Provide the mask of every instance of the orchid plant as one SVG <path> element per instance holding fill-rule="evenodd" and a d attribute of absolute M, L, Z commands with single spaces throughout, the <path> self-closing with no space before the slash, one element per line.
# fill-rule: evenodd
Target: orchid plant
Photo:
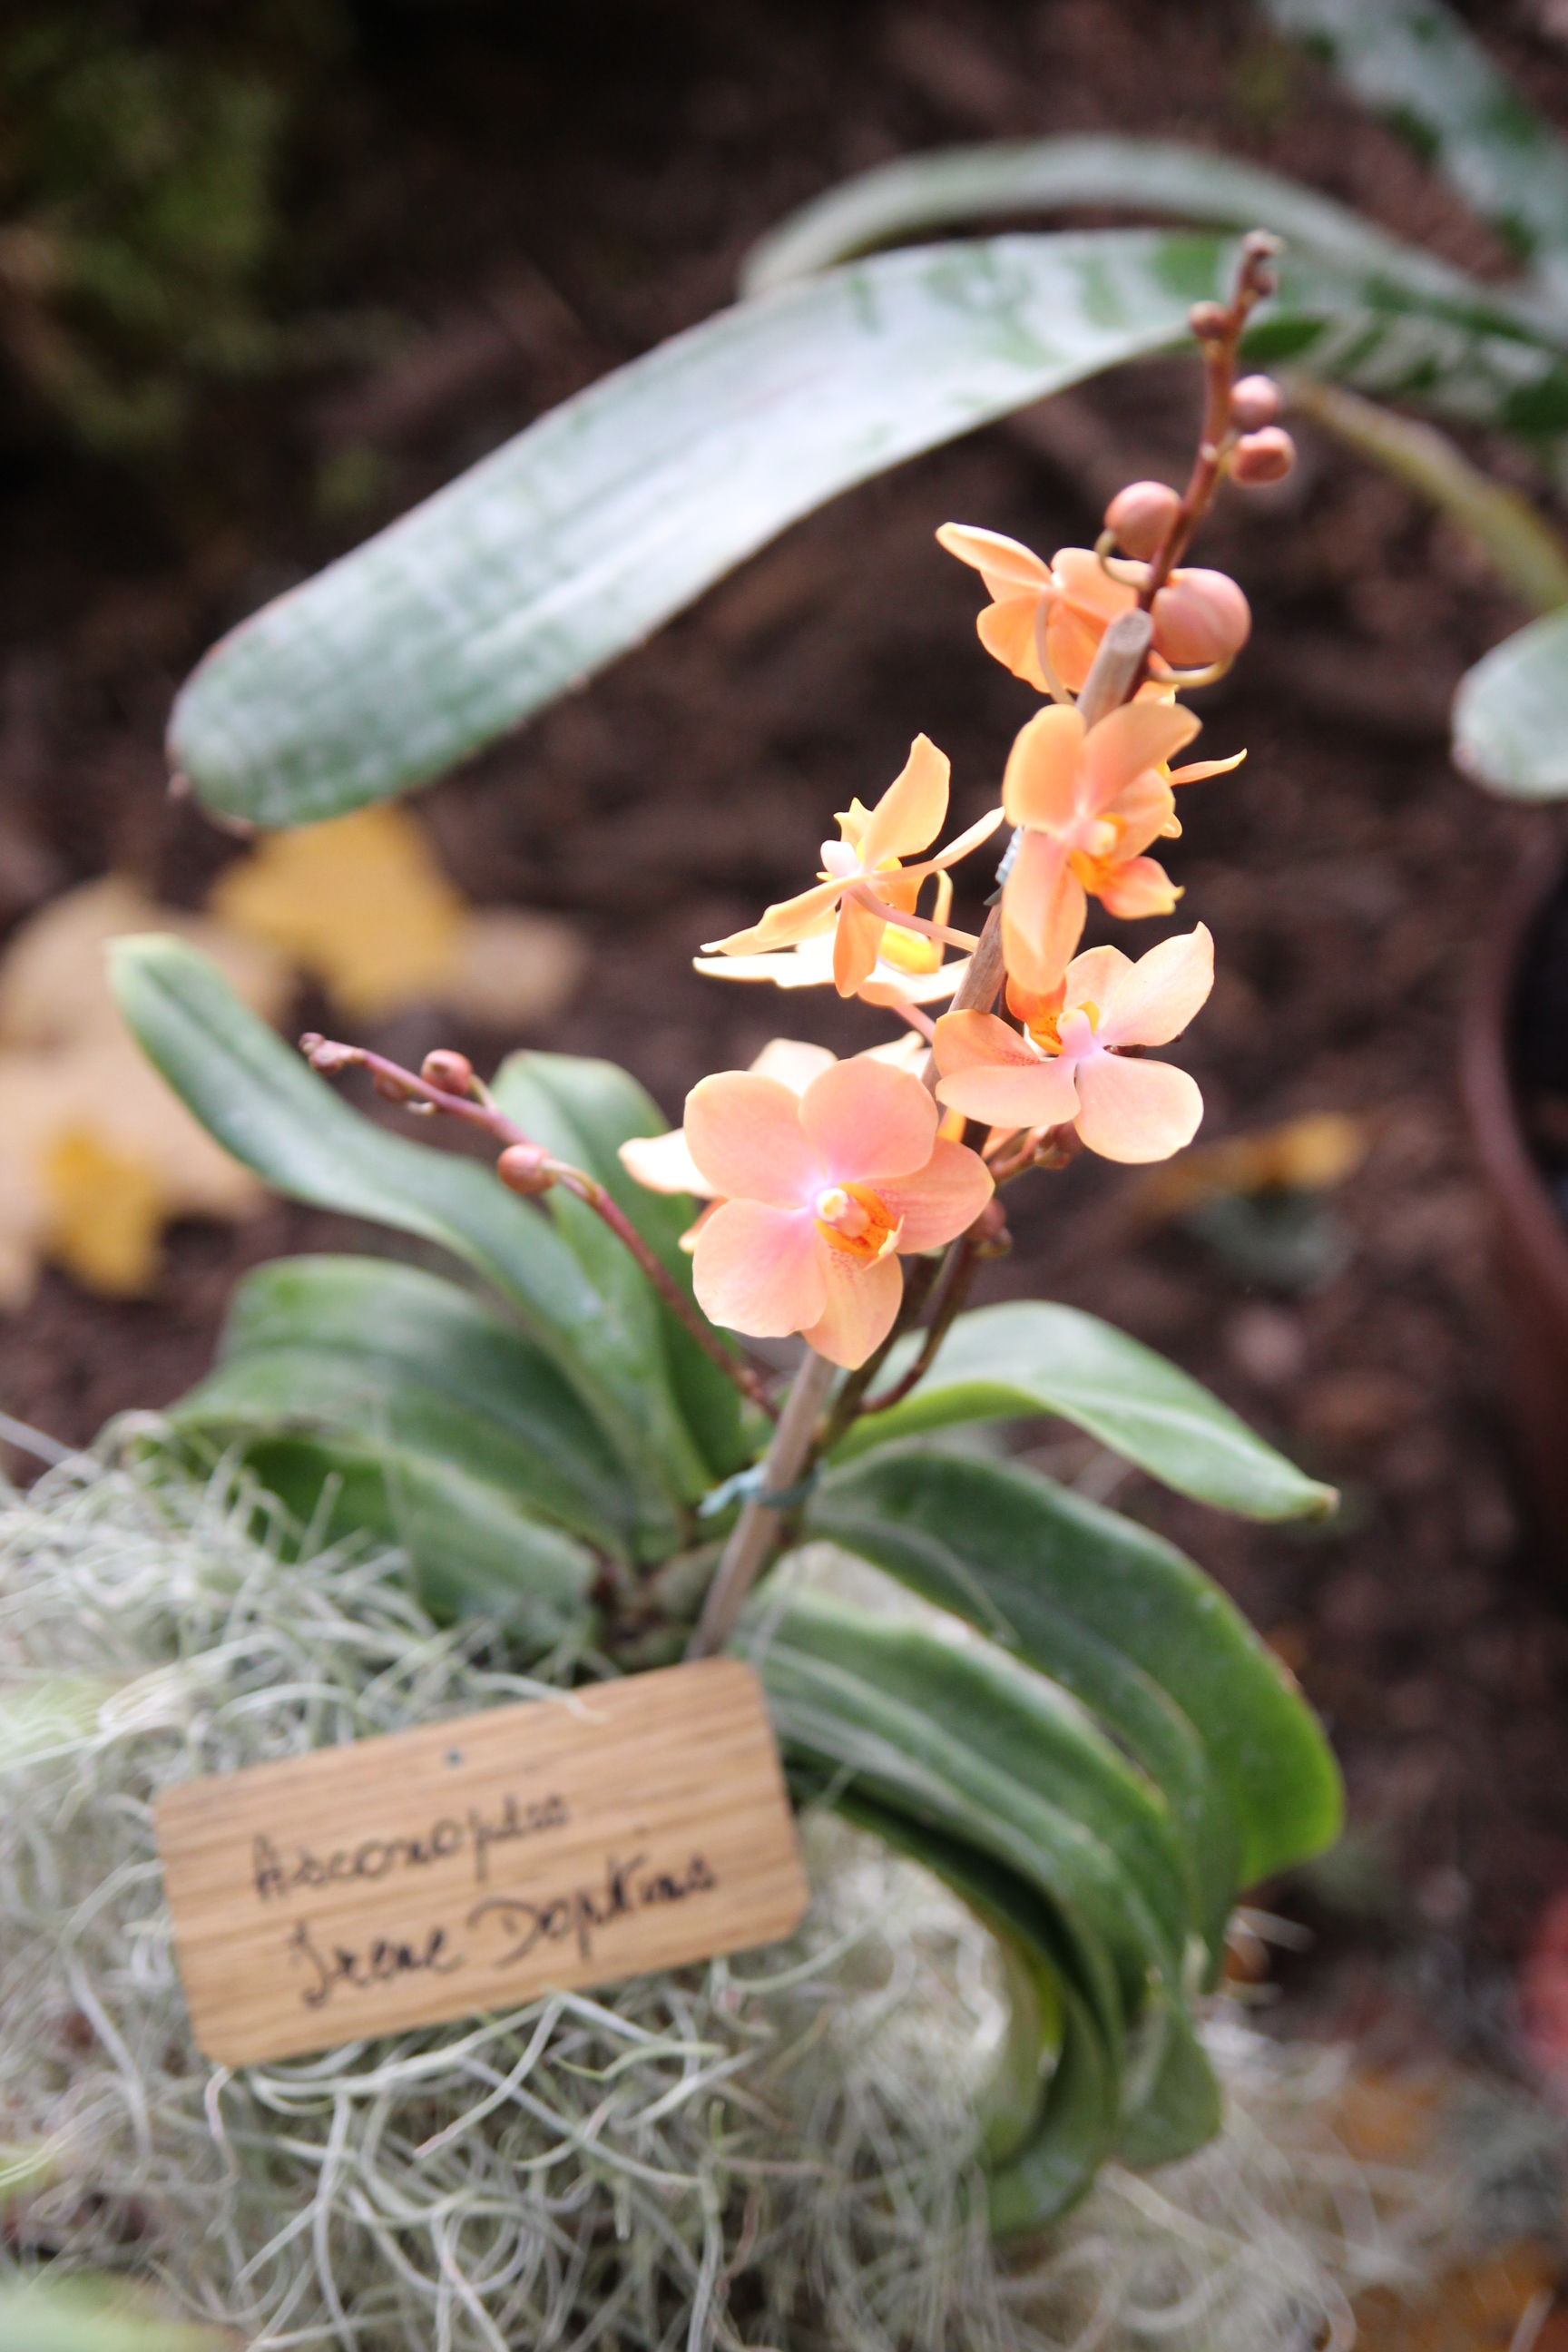
<path fill-rule="evenodd" d="M 487 1085 L 455 1050 L 407 1069 L 359 1045 L 307 1035 L 298 1060 L 187 945 L 154 936 L 115 949 L 119 1002 L 147 1052 L 212 1134 L 279 1188 L 446 1247 L 494 1294 L 381 1258 L 314 1256 L 265 1265 L 240 1286 L 216 1370 L 173 1414 L 183 1445 L 241 1450 L 310 1525 L 392 1533 L 431 1607 L 500 1620 L 519 1661 L 580 1676 L 626 1673 L 731 1646 L 758 1666 L 798 1801 L 831 1803 L 929 1864 L 990 1923 L 1008 1964 L 1014 2020 L 991 2114 L 991 2217 L 999 2232 L 1032 2228 L 1072 2201 L 1107 2155 L 1155 2163 L 1201 2144 L 1219 2119 L 1194 2004 L 1217 1979 L 1238 1889 L 1321 1849 L 1338 1831 L 1340 1784 L 1321 1732 L 1286 1674 L 1215 1585 L 1167 1542 L 1024 1465 L 932 1439 L 942 1426 L 1056 1412 L 1179 1491 L 1266 1519 L 1323 1512 L 1334 1499 L 1173 1367 L 1088 1316 L 1041 1301 L 968 1307 L 975 1269 L 1007 1248 L 1006 1192 L 1086 1150 L 1122 1163 L 1162 1160 L 1191 1139 L 1203 1108 L 1190 1075 L 1144 1052 L 1176 1039 L 1209 993 L 1214 944 L 1201 923 L 1138 955 L 1081 943 L 1091 896 L 1117 919 L 1170 914 L 1179 895 L 1148 849 L 1176 832 L 1175 787 L 1235 762 L 1170 768 L 1198 728 L 1180 695 L 1234 659 L 1248 631 L 1241 590 L 1184 560 L 1215 488 L 1289 462 L 1267 381 L 1236 377 L 1243 330 L 1273 285 L 1274 239 L 1248 237 L 1229 297 L 1194 310 L 1208 391 L 1187 490 L 1134 484 L 1113 503 L 1098 546 L 1042 560 L 995 532 L 953 525 L 941 538 L 992 590 L 981 642 L 1046 697 L 1007 758 L 1001 803 L 944 846 L 949 762 L 923 735 L 880 798 L 841 814 L 814 882 L 698 959 L 721 979 L 834 988 L 889 1034 L 844 1059 L 790 1039 L 694 1087 L 673 1131 L 625 1072 L 540 1052 L 512 1055 Z M 357 1116 L 330 1082 L 353 1066 L 411 1116 L 445 1118 L 487 1139 L 494 1163 L 431 1150 Z M 908 1587 L 935 1615 L 853 1606 L 816 1574 L 826 1547 Z M 972 931 L 953 924 L 956 870 L 1010 827 L 996 901 Z"/>

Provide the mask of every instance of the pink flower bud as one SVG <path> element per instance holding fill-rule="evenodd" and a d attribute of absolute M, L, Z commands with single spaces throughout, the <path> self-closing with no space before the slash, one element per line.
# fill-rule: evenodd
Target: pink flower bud
<path fill-rule="evenodd" d="M 1152 558 L 1163 545 L 1180 509 L 1179 495 L 1166 485 L 1151 479 L 1129 484 L 1115 495 L 1105 511 L 1105 527 L 1113 533 L 1125 554 L 1142 561 Z"/>
<path fill-rule="evenodd" d="M 497 1172 L 504 1185 L 515 1192 L 525 1195 L 540 1194 L 551 1189 L 555 1180 L 547 1168 L 548 1155 L 543 1147 L 530 1143 L 518 1143 L 507 1147 L 501 1153 L 497 1163 Z"/>
<path fill-rule="evenodd" d="M 374 1070 L 372 1076 L 373 1087 L 377 1095 L 384 1100 L 400 1105 L 410 1103 L 417 1099 L 413 1085 L 405 1075 L 386 1070 Z"/>
<path fill-rule="evenodd" d="M 474 1074 L 471 1063 L 464 1055 L 450 1049 L 437 1049 L 426 1055 L 422 1065 L 421 1076 L 427 1084 L 444 1092 L 460 1097 L 467 1097 L 472 1092 Z"/>
<path fill-rule="evenodd" d="M 1252 617 L 1244 593 L 1233 581 L 1219 572 L 1199 568 L 1178 571 L 1153 599 L 1154 648 L 1171 667 L 1180 669 L 1199 668 L 1234 657 L 1249 635 Z"/>
<path fill-rule="evenodd" d="M 363 1049 L 323 1038 L 319 1033 L 307 1033 L 300 1039 L 300 1047 L 314 1070 L 322 1075 L 335 1075 L 349 1067 L 363 1063 Z"/>
<path fill-rule="evenodd" d="M 1267 374 L 1255 373 L 1242 379 L 1234 385 L 1231 400 L 1231 412 L 1234 422 L 1241 431 L 1250 434 L 1276 422 L 1280 413 L 1282 397 L 1279 386 Z"/>
<path fill-rule="evenodd" d="M 1296 459 L 1295 446 L 1289 433 L 1277 425 L 1247 434 L 1237 443 L 1229 467 L 1234 480 L 1243 487 L 1257 487 L 1282 479 L 1291 470 Z"/>
<path fill-rule="evenodd" d="M 1194 304 L 1189 311 L 1189 323 L 1192 332 L 1201 341 L 1218 340 L 1228 332 L 1232 324 L 1230 313 L 1216 300 L 1205 300 Z"/>

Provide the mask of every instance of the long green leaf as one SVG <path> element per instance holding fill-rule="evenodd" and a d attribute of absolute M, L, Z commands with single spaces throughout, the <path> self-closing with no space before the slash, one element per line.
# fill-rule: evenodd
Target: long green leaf
<path fill-rule="evenodd" d="M 305 1352 L 252 1359 L 234 1367 L 230 1381 L 257 1416 L 254 1424 L 222 1423 L 265 1487 L 325 1541 L 368 1531 L 406 1550 L 413 1589 L 428 1613 L 445 1622 L 479 1615 L 500 1620 L 513 1641 L 536 1656 L 584 1633 L 590 1621 L 590 1596 L 598 1567 L 595 1556 L 561 1528 L 530 1514 L 513 1495 L 412 1444 L 379 1443 L 372 1432 L 289 1431 L 287 1421 L 288 1382 L 298 1378 L 307 1394 L 331 1370 L 331 1360 Z"/>
<path fill-rule="evenodd" d="M 834 1808 L 931 1869 L 969 1904 L 1006 1949 L 1011 1944 L 1037 1984 L 1015 1990 L 1052 2021 L 1036 2054 L 1010 2041 L 1005 2061 L 1045 2074 L 1026 2127 L 1016 2143 L 1000 2152 L 989 2182 L 989 2221 L 994 2234 L 1005 2237 L 1034 2230 L 1063 2212 L 1085 2193 L 1116 2141 L 1121 2120 L 1121 2085 L 1117 2066 L 1090 2006 L 1054 1956 L 1058 1940 L 1048 1910 L 1025 1881 L 973 1848 L 896 1808 L 869 1800 L 857 1784 L 831 1784 Z M 1005 2091 L 1016 2102 L 1030 2085 L 1014 2084 Z"/>
<path fill-rule="evenodd" d="M 1198 1738 L 1241 1837 L 1237 1872 L 1243 1885 L 1321 1850 L 1339 1833 L 1342 1802 L 1339 1774 L 1320 1727 L 1280 1667 L 1216 1586 L 1177 1549 L 1144 1528 L 1026 1471 L 910 1444 L 827 1473 L 809 1502 L 806 1529 L 857 1553 L 1060 1679 L 1094 1671 L 1094 1644 L 1128 1662 L 1166 1695 Z M 1147 1723 L 1130 1712 L 1109 1678 L 1079 1691 L 1167 1790 L 1174 1816 L 1205 1840 L 1219 1836 L 1209 1805 L 1195 1818 L 1170 1772 L 1170 1750 L 1150 1745 Z M 1077 1643 L 1064 1643 L 1064 1627 L 1077 1629 Z"/>
<path fill-rule="evenodd" d="M 151 935 L 116 942 L 110 951 L 111 977 L 120 1008 L 143 1049 L 192 1111 L 224 1147 L 281 1191 L 313 1203 L 387 1224 L 442 1245 L 479 1272 L 524 1318 L 527 1328 L 610 1437 L 637 1491 L 641 1541 L 657 1554 L 673 1548 L 679 1527 L 671 1487 L 694 1498 L 710 1481 L 665 1390 L 639 1381 L 626 1363 L 626 1339 L 606 1302 L 546 1220 L 510 1194 L 477 1162 L 389 1134 L 359 1116 L 244 1005 L 212 963 L 176 938 Z"/>
<path fill-rule="evenodd" d="M 680 1286 L 696 1314 L 690 1256 L 679 1244 L 698 1212 L 694 1200 L 656 1193 L 629 1178 L 617 1155 L 622 1141 L 663 1133 L 668 1126 L 658 1107 L 629 1074 L 607 1061 L 525 1051 L 508 1057 L 491 1083 L 496 1103 L 535 1139 L 597 1178 Z M 750 1456 L 742 1436 L 738 1391 L 654 1292 L 605 1226 L 580 1202 L 557 1187 L 547 1204 L 596 1286 L 615 1297 L 626 1327 L 646 1332 L 650 1377 L 668 1382 L 715 1477 L 729 1475 Z"/>
<path fill-rule="evenodd" d="M 1223 289 L 1232 266 L 1229 241 L 1211 234 L 1108 230 L 1004 237 L 878 255 L 716 316 L 578 394 L 365 545 L 248 620 L 210 654 L 181 691 L 171 728 L 171 757 L 210 806 L 268 826 L 313 822 L 433 777 L 619 656 L 795 520 L 854 484 L 1038 397 L 1184 338 L 1189 304 Z M 1355 272 L 1289 259 L 1278 299 L 1247 348 L 1345 375 L 1363 389 L 1543 432 L 1568 425 L 1568 375 L 1560 349 L 1478 288 L 1394 285 L 1387 265 Z"/>
<path fill-rule="evenodd" d="M 1568 793 L 1568 609 L 1540 617 L 1497 646 L 1466 674 L 1457 693 L 1453 714 L 1453 755 L 1458 765 L 1477 782 L 1505 797 L 1526 801 L 1553 800 Z"/>
<path fill-rule="evenodd" d="M 635 1496 L 609 1443 L 547 1355 L 460 1286 L 424 1271 L 375 1259 L 323 1255 L 270 1262 L 246 1276 L 234 1293 L 214 1372 L 174 1408 L 180 1425 L 219 1433 L 292 1427 L 365 1439 L 380 1449 L 406 1447 L 451 1465 L 616 1556 L 626 1557 L 635 1529 Z"/>
<path fill-rule="evenodd" d="M 1177 1981 L 1185 1943 L 1181 1858 L 1158 1796 L 1058 1687 L 981 1640 L 947 1643 L 914 1627 L 805 1593 L 771 1612 L 751 1651 L 785 1748 L 811 1766 L 852 1773 L 857 1790 L 961 1840 L 1025 1878 L 1051 1907 L 1062 1939 L 1060 1958 L 1114 2047 L 1147 2001 L 1151 1969 Z"/>
<path fill-rule="evenodd" d="M 1457 14 L 1435 0 L 1262 0 L 1274 26 L 1313 47 L 1370 109 L 1390 119 L 1479 215 L 1503 233 L 1521 257 L 1535 257 L 1542 278 L 1560 299 L 1568 293 L 1568 147 L 1500 69 Z"/>
<path fill-rule="evenodd" d="M 882 246 L 1005 215 L 1091 205 L 1233 229 L 1266 227 L 1287 238 L 1292 252 L 1413 298 L 1509 306 L 1507 295 L 1477 281 L 1310 188 L 1240 159 L 1179 143 L 1113 135 L 1084 135 L 962 146 L 919 152 L 881 163 L 813 199 L 757 241 L 742 265 L 742 291 L 753 298 Z"/>
<path fill-rule="evenodd" d="M 975 1419 L 1059 1414 L 1180 1493 L 1261 1520 L 1322 1515 L 1335 1507 L 1335 1490 L 1306 1475 L 1188 1376 L 1151 1350 L 1090 1315 L 1057 1303 L 1018 1302 L 973 1311 L 957 1318 L 926 1377 L 906 1400 L 854 1423 L 837 1450 L 842 1460 L 926 1429 Z M 918 1334 L 894 1349 L 879 1387 L 890 1390 L 915 1359 Z"/>
<path fill-rule="evenodd" d="M 105 2276 L 44 2276 L 0 2281 L 0 2342 L 7 2352 L 238 2352 L 240 2338 L 225 2328 L 173 2319 L 130 2281 Z"/>

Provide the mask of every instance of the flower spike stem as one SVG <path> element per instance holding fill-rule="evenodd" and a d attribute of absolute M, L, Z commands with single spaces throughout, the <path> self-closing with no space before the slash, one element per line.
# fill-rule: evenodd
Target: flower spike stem
<path fill-rule="evenodd" d="M 633 1256 L 643 1273 L 699 1346 L 752 1403 L 772 1419 L 779 1417 L 760 1378 L 731 1354 L 602 1184 L 584 1171 L 543 1154 L 521 1128 L 498 1110 L 476 1080 L 474 1095 L 456 1094 L 366 1048 L 341 1044 L 310 1034 L 300 1039 L 300 1050 L 321 1075 L 335 1075 L 347 1067 L 363 1066 L 370 1072 L 379 1095 L 416 1111 L 438 1112 L 481 1129 L 506 1149 L 518 1147 L 537 1157 L 537 1183 L 528 1189 L 542 1191 L 559 1185 L 595 1213 Z"/>
<path fill-rule="evenodd" d="M 1087 728 L 1131 698 L 1143 677 L 1153 628 L 1147 612 L 1136 610 L 1121 614 L 1108 626 L 1076 705 Z M 968 968 L 952 997 L 952 1010 L 989 1012 L 1005 978 L 1000 906 L 991 907 Z M 933 1053 L 928 1055 L 921 1074 L 923 1081 L 933 1093 L 939 1075 Z"/>
<path fill-rule="evenodd" d="M 722 1647 L 732 1632 L 748 1592 L 770 1556 L 785 1514 L 763 1499 L 768 1494 L 784 1494 L 796 1485 L 808 1462 L 821 1413 L 837 1376 L 837 1366 L 808 1348 L 795 1377 L 763 1460 L 763 1493 L 748 1501 L 726 1543 L 686 1655 L 691 1661 L 712 1655 Z"/>
<path fill-rule="evenodd" d="M 1231 304 L 1204 303 L 1195 307 L 1191 320 L 1203 346 L 1205 374 L 1205 404 L 1198 447 L 1185 490 L 1164 541 L 1150 566 L 1139 596 L 1140 608 L 1147 611 L 1182 557 L 1218 488 L 1237 433 L 1231 407 L 1237 353 L 1248 317 L 1258 303 L 1276 290 L 1271 263 L 1280 251 L 1280 241 L 1268 231 L 1253 230 L 1245 237 Z"/>

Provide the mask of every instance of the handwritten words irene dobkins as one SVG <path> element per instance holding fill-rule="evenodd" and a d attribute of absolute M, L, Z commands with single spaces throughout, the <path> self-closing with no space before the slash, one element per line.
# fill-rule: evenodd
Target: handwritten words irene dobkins
<path fill-rule="evenodd" d="M 232 2066 L 301 2054 L 340 2042 L 513 2006 L 545 1990 L 603 1983 L 764 1943 L 790 1932 L 805 1908 L 806 1891 L 779 1764 L 756 1676 L 737 1660 L 712 1660 L 181 1785 L 161 1800 L 156 1824 L 182 1977 L 198 2043 L 209 2057 Z"/>

